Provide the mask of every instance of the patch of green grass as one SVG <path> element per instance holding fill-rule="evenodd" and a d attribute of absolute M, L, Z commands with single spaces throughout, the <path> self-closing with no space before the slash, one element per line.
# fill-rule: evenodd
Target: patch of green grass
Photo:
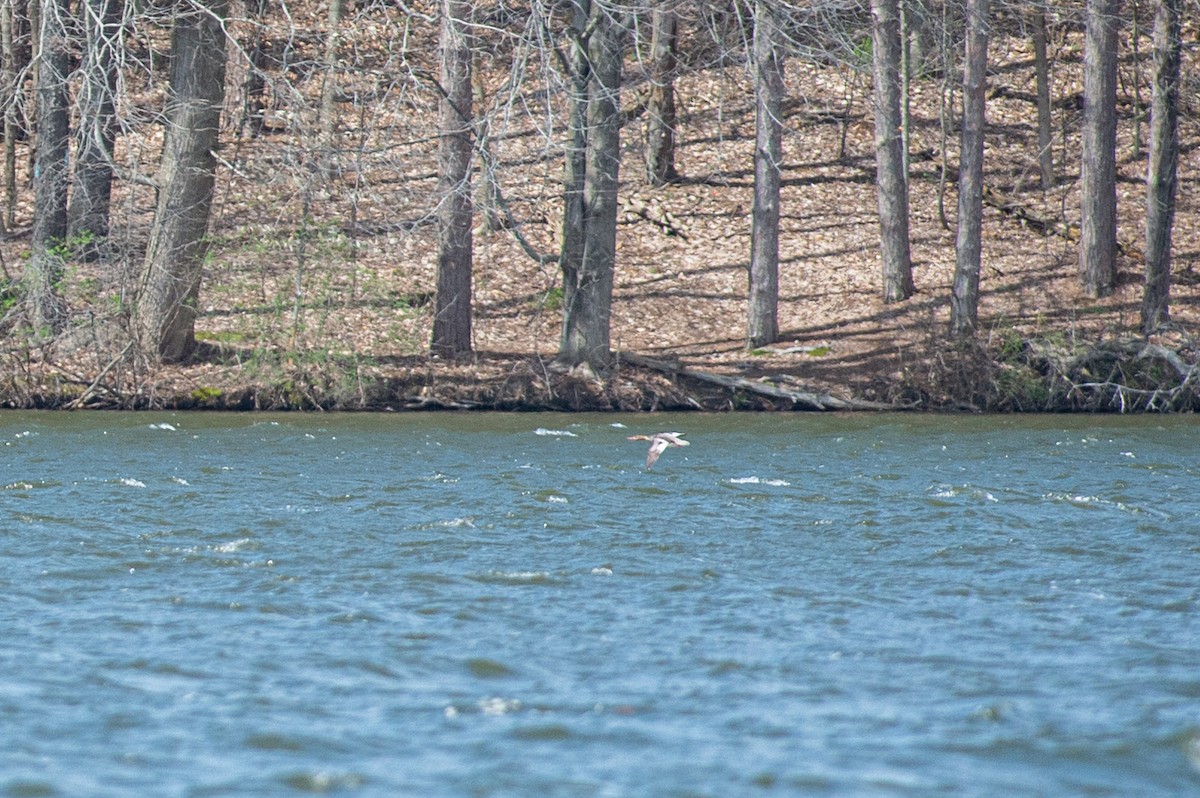
<path fill-rule="evenodd" d="M 209 386 L 203 386 L 195 389 L 191 393 L 191 398 L 199 404 L 207 404 L 215 402 L 223 396 L 223 390 Z"/>
<path fill-rule="evenodd" d="M 554 286 L 544 294 L 540 304 L 545 310 L 557 311 L 562 309 L 564 296 L 563 290 L 561 286 Z"/>
<path fill-rule="evenodd" d="M 996 391 L 995 404 L 1003 409 L 1014 410 L 1018 412 L 1040 410 L 1048 406 L 1051 398 L 1050 388 L 1045 377 L 1027 366 L 1017 365 L 999 369 L 995 377 L 995 385 Z"/>
<path fill-rule="evenodd" d="M 1022 354 L 1025 350 L 1025 342 L 1022 336 L 1016 331 L 1011 329 L 1003 332 L 1000 338 L 998 352 L 998 358 L 1001 362 L 1010 363 L 1018 362 Z"/>
<path fill-rule="evenodd" d="M 195 338 L 198 342 L 219 343 L 233 344 L 240 343 L 245 343 L 252 338 L 246 333 L 235 331 L 217 331 L 213 332 L 196 330 L 195 334 Z"/>

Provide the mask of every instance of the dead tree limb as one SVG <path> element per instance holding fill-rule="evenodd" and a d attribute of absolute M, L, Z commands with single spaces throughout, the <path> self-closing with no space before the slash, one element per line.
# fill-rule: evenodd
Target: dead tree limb
<path fill-rule="evenodd" d="M 718 385 L 731 391 L 741 391 L 791 403 L 799 409 L 822 411 L 844 410 L 879 411 L 906 409 L 899 405 L 855 399 L 845 399 L 824 393 L 788 389 L 772 384 L 767 384 L 742 378 L 708 372 L 669 362 L 646 357 L 622 351 L 620 357 L 622 361 L 641 367 L 659 371 L 670 376 L 679 376 Z"/>

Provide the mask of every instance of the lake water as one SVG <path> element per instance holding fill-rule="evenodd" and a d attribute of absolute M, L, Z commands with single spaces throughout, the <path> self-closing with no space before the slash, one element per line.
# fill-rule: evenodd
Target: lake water
<path fill-rule="evenodd" d="M 1193 418 L 757 415 L 747 416 L 0 414 L 0 608 L 0 796 L 194 796 L 323 794 L 377 796 L 1176 796 L 1200 793 L 1200 428 Z M 625 435 L 679 429 L 693 441 L 644 469 L 645 447 Z"/>

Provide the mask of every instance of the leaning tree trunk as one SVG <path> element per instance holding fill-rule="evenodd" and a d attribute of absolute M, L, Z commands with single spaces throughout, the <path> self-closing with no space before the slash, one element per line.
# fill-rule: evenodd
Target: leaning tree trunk
<path fill-rule="evenodd" d="M 68 234 L 79 257 L 85 260 L 99 259 L 107 248 L 113 175 L 112 154 L 116 136 L 115 113 L 118 55 L 121 46 L 121 20 L 124 3 L 120 0 L 88 0 L 83 16 L 86 35 L 83 63 L 80 69 L 83 77 L 78 102 L 80 112 L 74 180 L 68 214 Z"/>
<path fill-rule="evenodd" d="M 607 367 L 611 360 L 610 319 L 616 256 L 617 195 L 620 159 L 620 137 L 621 117 L 619 100 L 626 25 L 615 16 L 621 10 L 593 0 L 590 4 L 586 48 L 590 70 L 587 97 L 582 216 L 582 254 L 574 284 L 564 291 L 563 334 L 557 361 L 560 366 L 572 368 L 586 364 L 594 369 Z"/>
<path fill-rule="evenodd" d="M 1083 67 L 1083 115 L 1081 171 L 1081 228 L 1080 275 L 1085 292 L 1094 297 L 1106 296 L 1114 290 L 1117 272 L 1116 193 L 1116 154 L 1117 26 L 1120 0 L 1088 0 Z"/>
<path fill-rule="evenodd" d="M 1148 334 L 1153 333 L 1169 320 L 1170 278 L 1172 235 L 1177 193 L 1177 166 L 1179 154 L 1178 127 L 1178 107 L 1181 49 L 1181 31 L 1179 13 L 1179 0 L 1157 0 L 1154 33 L 1154 61 L 1155 67 L 1150 126 L 1149 161 L 1147 177 L 1145 272 L 1142 315 L 1142 328 Z"/>
<path fill-rule="evenodd" d="M 878 204 L 881 233 L 881 252 L 883 264 L 883 297 L 886 302 L 900 301 L 911 296 L 914 291 L 909 238 L 909 207 L 907 177 L 904 171 L 900 71 L 901 53 L 899 14 L 899 0 L 872 0 L 873 24 L 873 53 L 875 108 L 875 138 Z"/>
<path fill-rule="evenodd" d="M 431 349 L 436 353 L 451 355 L 470 351 L 472 320 L 472 224 L 473 208 L 471 188 L 472 134 L 474 127 L 472 104 L 472 58 L 468 29 L 471 6 L 469 0 L 443 0 L 441 27 L 441 85 L 443 93 L 440 103 L 438 242 L 437 285 Z"/>
<path fill-rule="evenodd" d="M 778 21 L 769 0 L 757 0 L 754 16 L 753 60 L 756 106 L 756 145 L 754 155 L 754 194 L 752 219 L 747 336 L 747 346 L 754 347 L 774 342 L 778 337 L 777 307 L 778 303 L 779 241 L 782 140 L 781 110 L 784 92 L 784 59 L 780 46 Z"/>
<path fill-rule="evenodd" d="M 25 288 L 27 292 L 31 324 L 38 335 L 52 334 L 62 330 L 66 320 L 65 307 L 57 287 L 63 275 L 63 251 L 67 230 L 67 196 L 69 117 L 67 83 L 69 64 L 69 44 L 66 26 L 67 0 L 47 0 L 40 17 L 39 56 L 37 91 L 37 127 L 35 173 L 35 208 L 30 257 L 25 270 Z"/>
<path fill-rule="evenodd" d="M 951 333 L 958 337 L 970 337 L 977 327 L 982 239 L 982 214 L 984 135 L 986 103 L 987 37 L 989 0 L 967 0 L 965 10 L 967 27 L 963 79 L 963 107 L 959 177 L 958 222 L 956 245 L 956 266 L 951 299 Z"/>
<path fill-rule="evenodd" d="M 678 14 L 672 0 L 666 0 L 655 5 L 651 19 L 652 35 L 650 61 L 650 90 L 647 106 L 647 137 L 646 164 L 647 180 L 653 185 L 664 185 L 678 178 L 675 162 L 675 140 L 676 110 L 674 81 L 677 68 L 677 32 Z"/>
<path fill-rule="evenodd" d="M 223 27 L 228 0 L 207 0 L 203 7 L 183 6 L 174 21 L 165 135 L 158 179 L 158 204 L 146 257 L 143 280 L 136 313 L 143 350 L 167 363 L 185 360 L 195 350 L 195 324 L 216 166 L 214 150 L 218 140 L 227 50 Z"/>

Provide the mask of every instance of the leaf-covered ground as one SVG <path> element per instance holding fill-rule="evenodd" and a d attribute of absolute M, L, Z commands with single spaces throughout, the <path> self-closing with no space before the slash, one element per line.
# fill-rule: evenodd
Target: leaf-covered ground
<path fill-rule="evenodd" d="M 0 370 L 10 405 L 361 408 L 450 407 L 633 409 L 747 409 L 808 407 L 785 397 L 789 392 L 887 402 L 907 406 L 1012 409 L 1194 407 L 1193 336 L 1198 328 L 1200 108 L 1185 90 L 1181 135 L 1184 144 L 1175 239 L 1173 329 L 1137 345 L 1143 264 L 1140 257 L 1144 211 L 1145 123 L 1131 94 L 1122 89 L 1119 149 L 1120 280 L 1114 295 L 1097 301 L 1081 293 L 1071 226 L 1078 223 L 1079 40 L 1074 33 L 1057 39 L 1054 75 L 1057 187 L 1043 192 L 1037 171 L 1033 60 L 1023 41 L 1005 38 L 992 43 L 986 180 L 995 203 L 985 208 L 979 346 L 966 348 L 946 340 L 954 256 L 956 133 L 943 137 L 938 110 L 944 84 L 935 73 L 913 83 L 912 239 L 917 295 L 903 303 L 881 302 L 869 77 L 864 71 L 792 59 L 788 67 L 778 343 L 748 352 L 744 342 L 752 185 L 753 101 L 743 67 L 703 70 L 680 80 L 679 183 L 655 189 L 643 180 L 640 120 L 626 126 L 612 339 L 619 365 L 611 375 L 560 374 L 551 369 L 561 323 L 559 275 L 525 255 L 510 229 L 476 228 L 474 354 L 452 362 L 427 356 L 435 265 L 435 108 L 419 77 L 379 86 L 388 64 L 342 73 L 336 155 L 326 176 L 311 144 L 316 122 L 277 102 L 262 137 L 246 136 L 231 100 L 197 333 L 203 347 L 193 364 L 155 368 L 124 346 L 121 308 L 133 285 L 154 196 L 128 183 L 118 188 L 124 250 L 111 264 L 71 264 L 66 285 L 74 316 L 71 332 L 51 344 L 26 348 L 16 327 Z M 489 145 L 504 196 L 522 235 L 543 252 L 557 247 L 562 131 L 549 121 L 547 92 L 510 86 L 504 74 L 488 72 L 484 108 L 495 120 Z M 151 172 L 157 148 L 154 126 L 137 125 L 121 141 L 117 158 Z M 771 396 L 682 376 L 679 369 L 717 374 L 778 390 Z M 2 246 L 6 271 L 15 278 L 28 241 L 21 231 Z M 1123 87 L 1142 74 L 1141 111 L 1148 102 L 1147 65 L 1123 61 Z M 362 28 L 357 37 L 377 36 L 375 54 L 388 51 L 387 32 Z M 142 99 L 151 108 L 161 87 L 149 80 Z M 640 68 L 633 64 L 627 105 L 634 98 Z M 33 209 L 23 204 L 17 217 L 27 225 Z M 1043 230 L 1030 219 L 1054 222 L 1059 230 Z M 1184 64 L 1195 85 L 1195 53 Z M 236 54 L 229 82 L 240 80 Z"/>

